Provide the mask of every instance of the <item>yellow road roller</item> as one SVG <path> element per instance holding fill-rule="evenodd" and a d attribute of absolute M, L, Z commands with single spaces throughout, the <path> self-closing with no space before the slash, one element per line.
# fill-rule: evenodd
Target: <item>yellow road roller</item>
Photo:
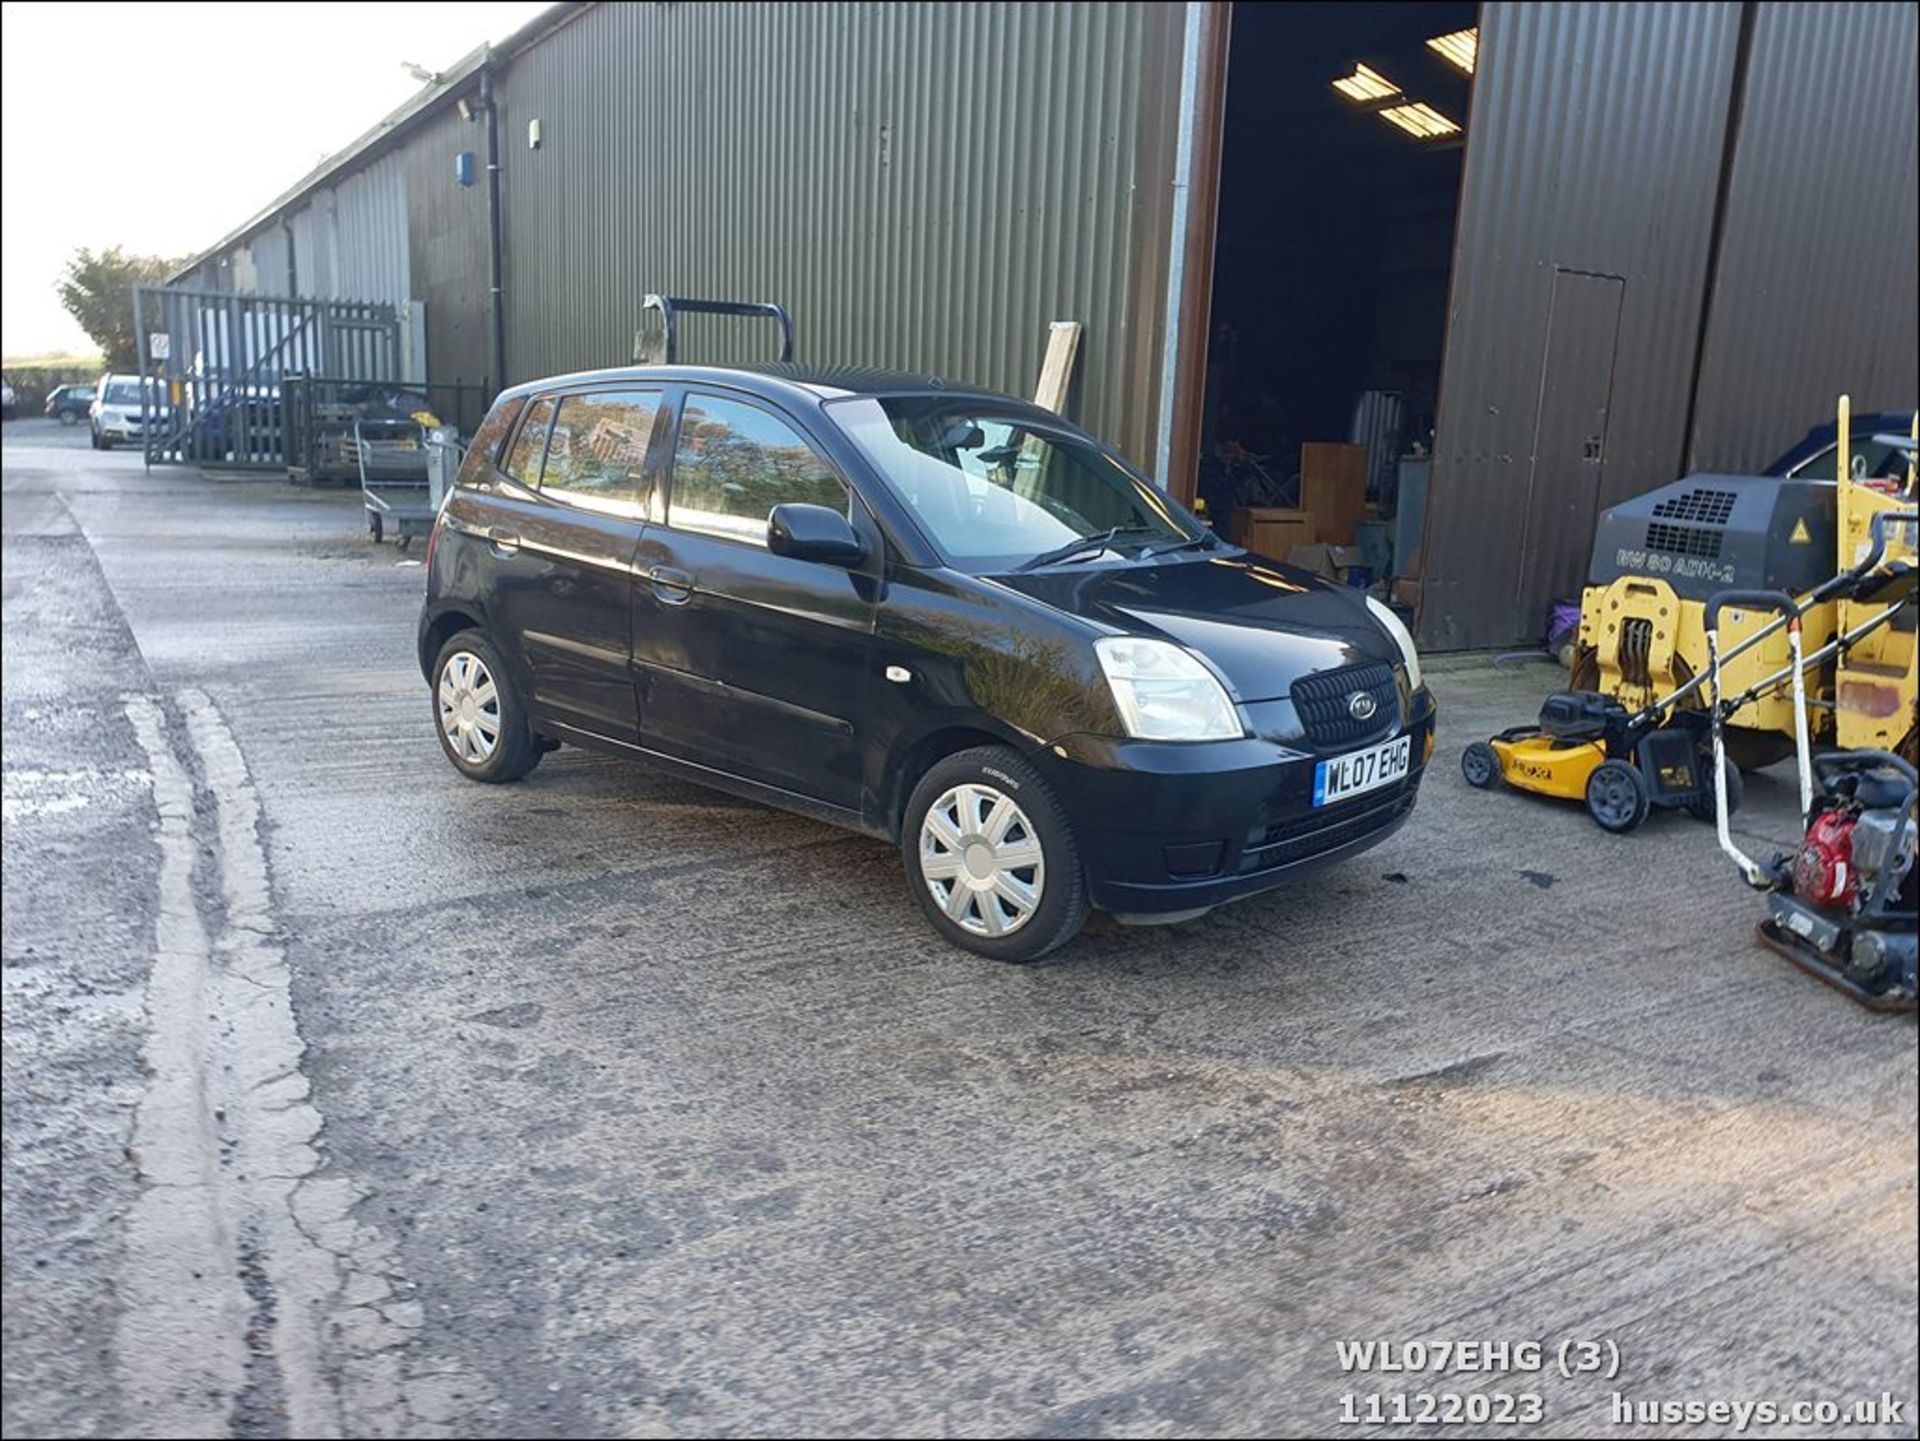
<path fill-rule="evenodd" d="M 1708 664 L 1707 605 L 1716 595 L 1739 590 L 1786 594 L 1795 602 L 1792 620 L 1775 610 L 1728 605 L 1719 617 L 1723 747 L 1732 801 L 1738 804 L 1738 772 L 1769 765 L 1794 753 L 1796 730 L 1791 678 L 1801 673 L 1815 743 L 1916 755 L 1915 528 L 1873 520 L 1912 510 L 1916 490 L 1910 437 L 1920 434 L 1920 413 L 1909 422 L 1909 436 L 1853 437 L 1849 400 L 1840 398 L 1831 473 L 1820 479 L 1811 464 L 1785 476 L 1692 475 L 1606 511 L 1598 524 L 1568 690 L 1548 697 L 1537 724 L 1512 729 L 1468 748 L 1461 763 L 1468 782 L 1484 788 L 1500 780 L 1523 791 L 1585 801 L 1596 822 L 1613 831 L 1632 830 L 1652 808 L 1684 808 L 1705 819 L 1713 814 L 1713 767 L 1705 680 Z M 1864 586 L 1862 564 L 1870 560 L 1876 583 Z"/>

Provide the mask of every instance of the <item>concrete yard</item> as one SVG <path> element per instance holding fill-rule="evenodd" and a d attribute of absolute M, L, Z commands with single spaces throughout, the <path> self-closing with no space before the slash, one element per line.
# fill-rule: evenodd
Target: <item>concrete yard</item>
<path fill-rule="evenodd" d="M 945 948 L 916 913 L 888 847 L 567 748 L 515 788 L 463 783 L 439 753 L 412 647 L 423 571 L 365 536 L 356 495 L 155 469 L 37 419 L 4 430 L 5 1432 L 9 1435 L 1406 1434 L 1341 1410 L 1405 1392 L 1537 1393 L 1545 1419 L 1500 1434 L 1725 1434 L 1730 1426 L 1616 1426 L 1615 1401 L 1902 1401 L 1884 1425 L 1754 1424 L 1748 1434 L 1916 1434 L 1916 1025 L 1861 1010 L 1755 945 L 1759 909 L 1698 821 L 1658 815 L 1634 838 L 1607 837 L 1578 808 L 1467 789 L 1456 764 L 1465 743 L 1530 716 L 1555 670 L 1462 657 L 1434 664 L 1442 743 L 1412 822 L 1373 853 L 1177 929 L 1103 923 L 1047 964 L 1008 968 Z M 1540 1371 L 1346 1373 L 1337 1341 L 1543 1343 Z M 1793 837 L 1791 774 L 1752 776 L 1738 830 L 1759 850 Z M 1618 1376 L 1557 1374 L 1561 1342 L 1617 1346 Z"/>

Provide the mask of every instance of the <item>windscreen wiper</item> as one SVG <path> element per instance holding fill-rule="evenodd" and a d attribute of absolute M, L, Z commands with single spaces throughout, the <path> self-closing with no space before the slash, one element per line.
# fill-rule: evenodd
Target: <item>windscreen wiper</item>
<path fill-rule="evenodd" d="M 1217 544 L 1217 538 L 1211 531 L 1199 536 L 1174 541 L 1162 546 L 1151 547 L 1142 551 L 1139 558 L 1143 559 L 1175 553 L 1184 550 L 1196 548 L 1210 548 Z"/>
<path fill-rule="evenodd" d="M 1060 546 L 1036 555 L 1016 568 L 1020 571 L 1026 571 L 1072 558 L 1084 552 L 1101 550 L 1118 535 L 1120 528 L 1116 526 L 1089 536 L 1079 537 Z"/>
<path fill-rule="evenodd" d="M 1115 526 L 1091 535 L 1079 537 L 1056 548 L 1036 555 L 1016 568 L 1019 571 L 1026 571 L 1075 558 L 1084 553 L 1097 553 L 1121 534 L 1140 532 L 1149 528 L 1138 526 Z"/>

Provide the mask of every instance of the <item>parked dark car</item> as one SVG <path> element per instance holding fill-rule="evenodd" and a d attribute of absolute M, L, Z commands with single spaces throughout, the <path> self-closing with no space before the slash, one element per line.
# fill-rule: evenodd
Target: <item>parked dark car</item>
<path fill-rule="evenodd" d="M 479 781 L 517 780 L 562 740 L 651 760 L 681 775 L 898 843 L 912 893 L 942 935 L 988 957 L 1033 960 L 1072 938 L 1092 905 L 1129 920 L 1179 919 L 1269 888 L 1307 866 L 1367 849 L 1406 820 L 1432 747 L 1434 707 L 1405 627 L 1378 601 L 1226 545 L 1093 436 L 1026 402 L 921 377 L 774 366 L 763 369 L 632 368 L 546 380 L 505 393 L 485 419 L 433 530 L 417 647 L 442 747 L 458 771 Z"/>
<path fill-rule="evenodd" d="M 94 395 L 94 386 L 81 384 L 67 384 L 56 387 L 48 396 L 43 411 L 47 418 L 58 420 L 62 425 L 72 426 L 88 418 Z"/>
<path fill-rule="evenodd" d="M 1913 412 L 1866 412 L 1850 417 L 1850 474 L 1856 479 L 1903 475 L 1907 461 L 1899 447 L 1874 439 L 1881 434 L 1906 435 L 1913 421 Z M 1761 473 L 1770 476 L 1786 476 L 1803 480 L 1834 479 L 1838 433 L 1836 421 L 1828 420 L 1810 429 L 1807 434 Z"/>

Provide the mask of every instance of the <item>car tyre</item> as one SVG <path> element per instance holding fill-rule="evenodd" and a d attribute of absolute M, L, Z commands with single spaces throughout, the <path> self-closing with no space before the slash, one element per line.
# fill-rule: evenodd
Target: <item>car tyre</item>
<path fill-rule="evenodd" d="M 1016 964 L 1038 960 L 1071 940 L 1082 929 L 1089 907 L 1086 879 L 1073 830 L 1060 803 L 1039 773 L 1010 748 L 988 746 L 961 751 L 934 764 L 915 786 L 902 819 L 901 851 L 909 889 L 942 938 L 975 954 Z"/>
<path fill-rule="evenodd" d="M 521 779 L 536 767 L 543 752 L 531 731 L 523 702 L 496 647 L 482 630 L 475 628 L 459 631 L 442 646 L 433 668 L 431 700 L 435 731 L 449 760 L 464 777 L 484 783 L 506 783 Z"/>
<path fill-rule="evenodd" d="M 71 427 L 77 424 L 78 417 L 71 411 L 61 411 L 58 416 L 59 422 L 63 427 Z"/>

